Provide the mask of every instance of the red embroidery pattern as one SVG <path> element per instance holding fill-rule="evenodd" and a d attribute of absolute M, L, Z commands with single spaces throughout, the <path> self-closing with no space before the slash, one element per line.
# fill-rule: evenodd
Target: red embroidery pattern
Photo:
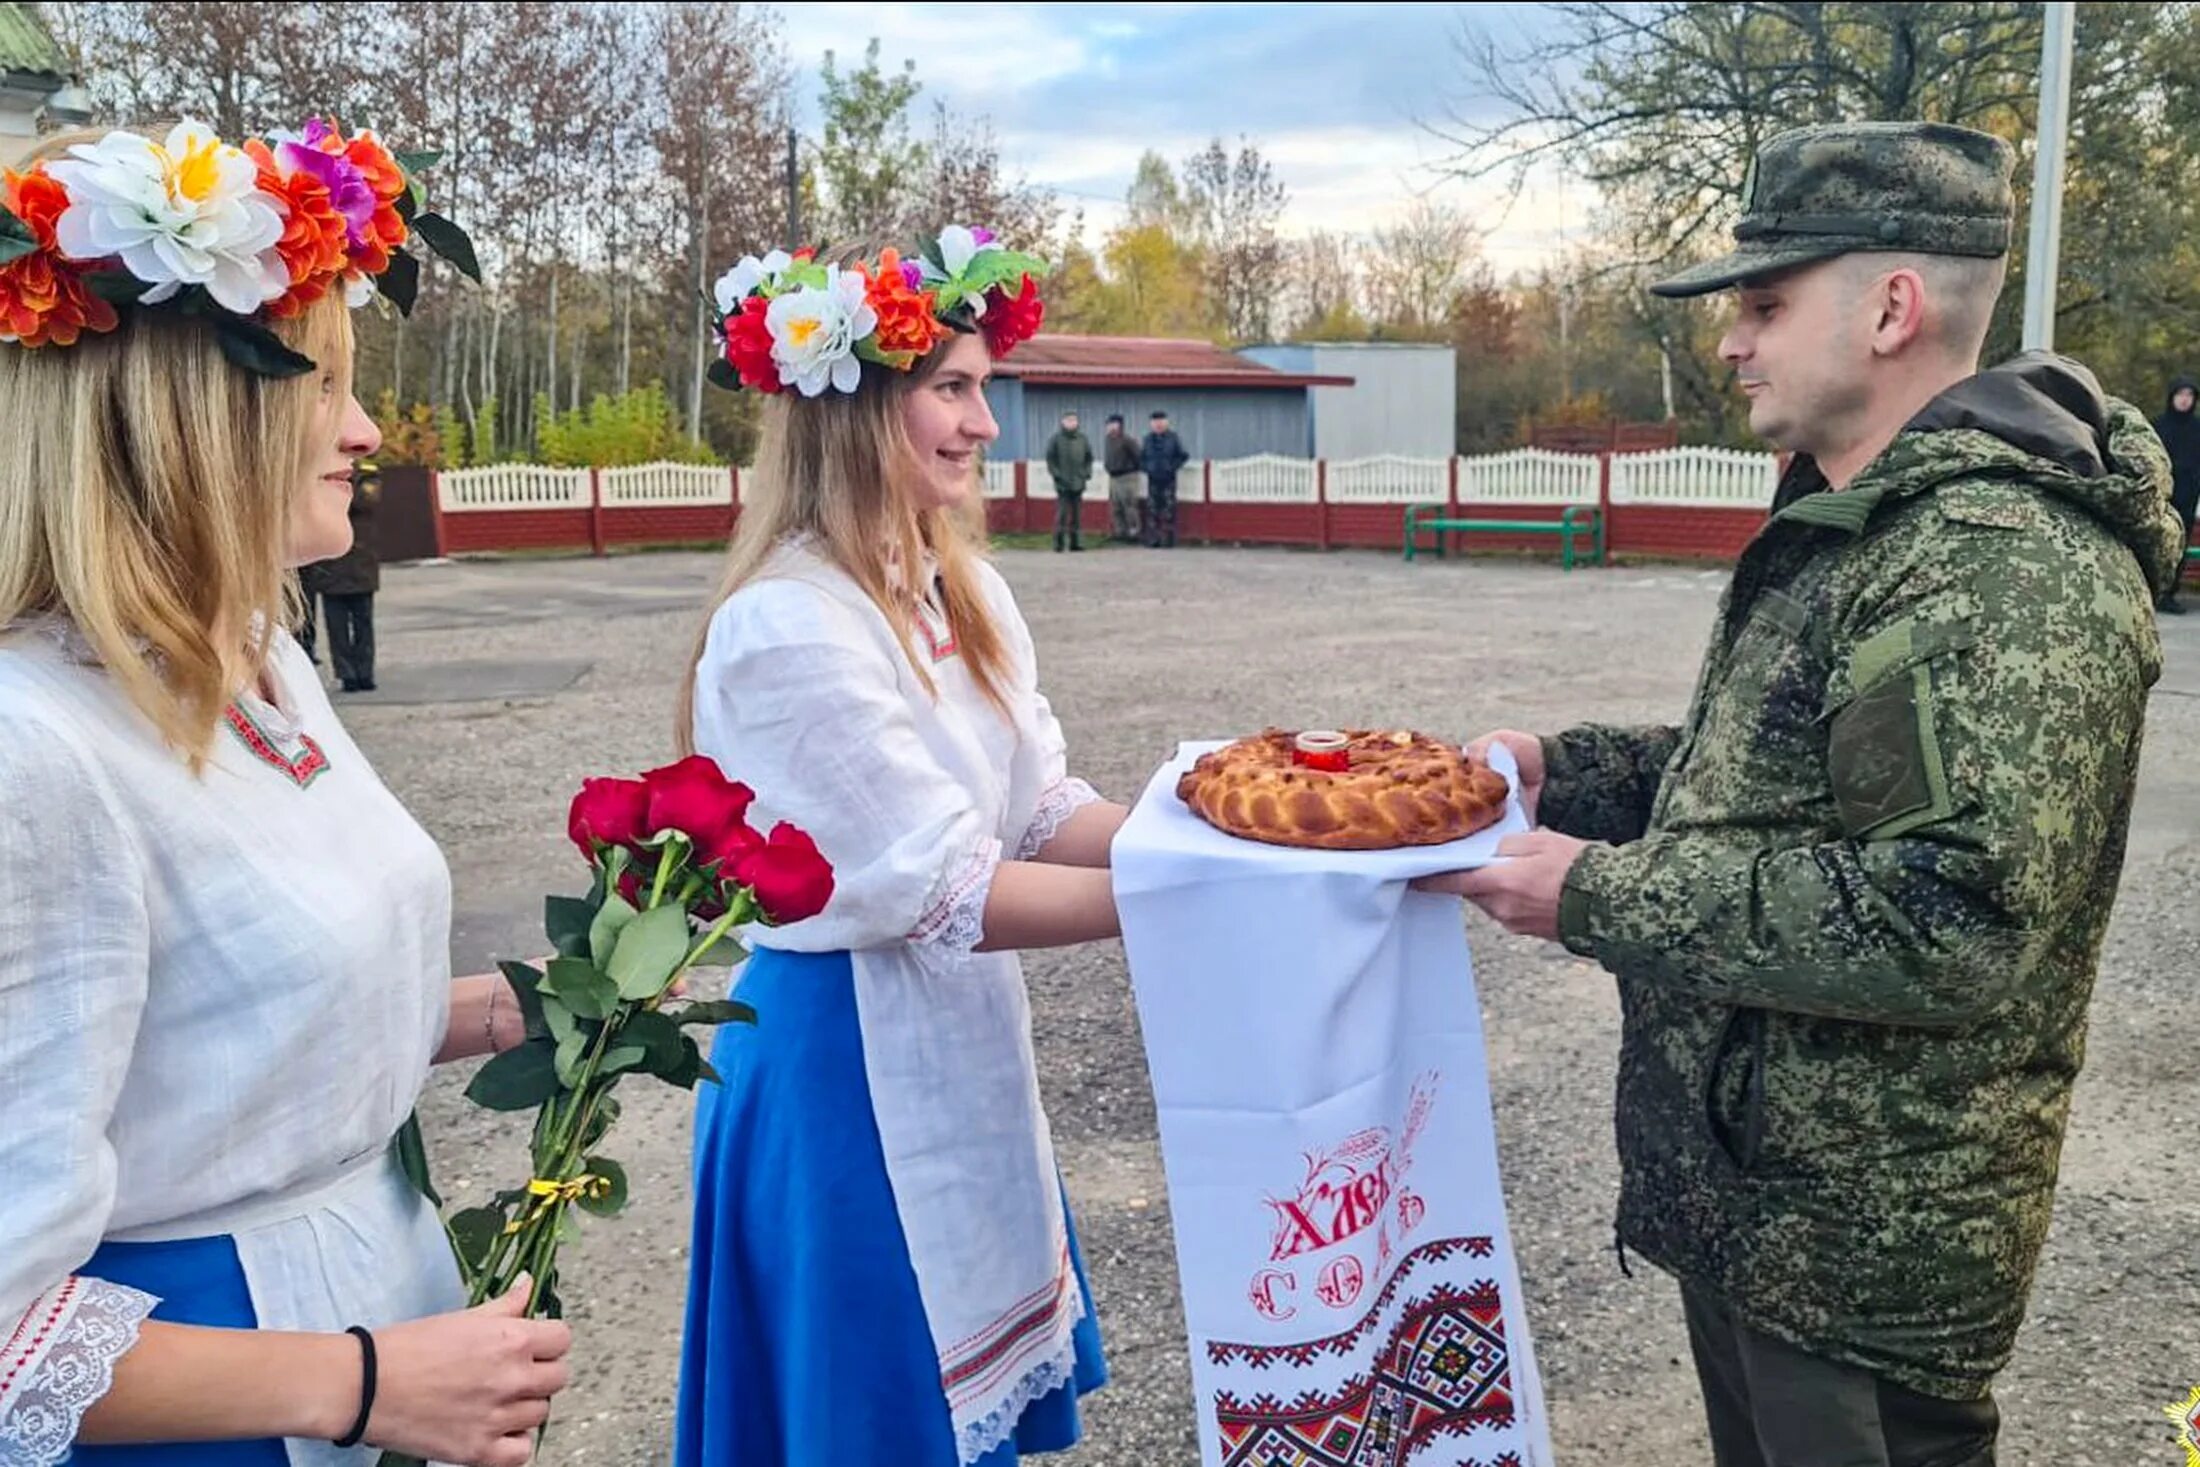
<path fill-rule="evenodd" d="M 1058 1257 L 1054 1280 L 1022 1299 L 986 1330 L 954 1345 L 942 1357 L 942 1385 L 951 1403 L 959 1406 L 997 1383 L 1011 1366 L 1020 1367 L 1031 1349 L 1050 1340 L 1057 1321 L 1070 1307 L 1075 1277 L 1066 1244 Z"/>
<path fill-rule="evenodd" d="M 225 714 L 228 726 L 255 756 L 287 775 L 302 790 L 330 767 L 327 757 L 317 742 L 308 735 L 300 735 L 301 753 L 294 759 L 283 754 L 240 706 L 232 703 Z"/>
<path fill-rule="evenodd" d="M 48 1297 L 45 1309 L 29 1311 L 21 1318 L 0 1354 L 0 1364 L 6 1367 L 4 1374 L 0 1374 L 0 1400 L 4 1400 L 15 1384 L 20 1373 L 46 1342 L 81 1287 L 80 1280 L 72 1275 Z"/>
<path fill-rule="evenodd" d="M 917 626 L 926 644 L 930 656 L 935 665 L 958 655 L 959 647 L 951 626 L 943 638 L 934 632 L 928 616 L 920 612 L 916 619 Z"/>
<path fill-rule="evenodd" d="M 1515 1407 L 1500 1295 L 1485 1281 L 1463 1292 L 1443 1287 L 1406 1305 L 1370 1373 L 1352 1378 L 1333 1396 L 1309 1391 L 1287 1402 L 1266 1393 L 1244 1402 L 1228 1391 L 1217 1392 L 1213 1405 L 1226 1467 L 1400 1467 L 1432 1440 L 1515 1425 Z M 1518 1454 L 1508 1453 L 1492 1462 L 1461 1467 L 1519 1467 Z"/>
<path fill-rule="evenodd" d="M 1256 1370 L 1280 1364 L 1303 1367 L 1326 1355 L 1347 1358 L 1364 1339 L 1374 1333 L 1387 1309 L 1420 1269 L 1461 1256 L 1487 1260 L 1494 1255 L 1494 1239 L 1484 1236 L 1435 1240 L 1405 1255 L 1384 1289 L 1355 1327 L 1325 1338 L 1282 1346 L 1259 1346 L 1209 1340 L 1206 1348 L 1211 1362 L 1220 1366 L 1242 1361 Z M 1440 1284 L 1429 1298 L 1455 1292 Z M 1494 1301 L 1494 1287 L 1484 1284 L 1476 1289 L 1489 1288 Z"/>

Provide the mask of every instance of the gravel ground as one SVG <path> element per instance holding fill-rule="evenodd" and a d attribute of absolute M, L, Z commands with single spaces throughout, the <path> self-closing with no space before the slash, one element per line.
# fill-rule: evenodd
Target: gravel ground
<path fill-rule="evenodd" d="M 1723 575 L 1659 567 L 1574 572 L 1503 560 L 1406 564 L 1371 553 L 1107 549 L 1077 557 L 1008 549 L 999 558 L 1035 632 L 1045 686 L 1067 727 L 1075 767 L 1113 797 L 1131 798 L 1176 741 L 1286 724 L 1387 723 L 1464 737 L 1499 725 L 1545 730 L 1578 719 L 1672 719 L 1683 709 Z M 2156 695 L 2131 854 L 2098 988 L 2089 1061 L 2076 1101 L 2055 1226 L 2016 1359 L 2002 1381 L 2004 1464 L 2135 1467 L 2178 1460 L 2162 1408 L 2200 1380 L 2200 1009 L 2200 922 L 2192 894 L 2200 888 L 2200 618 L 2165 624 L 2171 670 Z M 564 805 L 582 775 L 636 771 L 668 757 L 671 706 L 716 557 L 670 553 L 599 561 L 521 561 L 391 568 L 380 600 L 382 692 L 344 700 L 345 718 L 384 776 L 440 840 L 455 872 L 459 971 L 540 949 L 539 897 L 580 884 L 562 833 Z M 1675 1467 L 1709 1460 L 1673 1286 L 1649 1268 L 1623 1279 L 1608 1247 L 1617 1172 L 1609 1124 L 1617 1006 L 1602 972 L 1553 948 L 1505 936 L 1472 917 L 1509 1206 L 1562 1459 Z M 1089 1408 L 1088 1467 L 1193 1463 L 1196 1451 L 1168 1213 L 1139 1035 L 1118 944 L 1030 958 L 1042 1079 L 1091 1265 L 1115 1381 Z M 666 1460 L 684 1281 L 687 1097 L 631 1087 L 618 1141 L 639 1203 L 568 1250 L 578 1369 L 543 1454 L 553 1464 L 652 1464 Z M 461 1072 L 434 1081 L 423 1115 L 447 1196 L 509 1182 L 524 1155 L 521 1129 L 464 1104 Z"/>

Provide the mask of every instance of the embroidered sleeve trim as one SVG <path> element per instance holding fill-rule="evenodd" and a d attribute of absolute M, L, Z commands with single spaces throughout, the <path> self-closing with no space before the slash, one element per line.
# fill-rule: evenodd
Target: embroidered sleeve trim
<path fill-rule="evenodd" d="M 988 838 L 972 848 L 966 857 L 949 870 L 937 896 L 908 935 L 910 941 L 939 955 L 962 956 L 972 952 L 983 937 L 984 907 L 1003 852 L 1000 840 Z"/>
<path fill-rule="evenodd" d="M 136 1344 L 141 1325 L 158 1301 L 150 1294 L 97 1279 L 72 1277 L 33 1302 L 0 1346 L 0 1459 L 14 1467 L 54 1467 L 68 1458 L 83 1415 L 112 1388 L 114 1364 Z"/>
<path fill-rule="evenodd" d="M 1099 793 L 1083 779 L 1071 777 L 1057 780 L 1042 793 L 1032 820 L 1018 844 L 1015 857 L 1019 861 L 1032 859 L 1052 840 L 1062 826 L 1076 811 L 1101 799 Z"/>

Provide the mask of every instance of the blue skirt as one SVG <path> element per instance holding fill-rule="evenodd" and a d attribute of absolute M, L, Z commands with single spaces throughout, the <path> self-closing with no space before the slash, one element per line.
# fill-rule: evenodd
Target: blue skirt
<path fill-rule="evenodd" d="M 255 1328 L 257 1317 L 234 1241 L 224 1235 L 171 1242 L 136 1244 L 110 1242 L 102 1245 L 78 1273 L 142 1290 L 160 1299 L 150 1319 L 177 1324 L 237 1328 Z M 285 1467 L 287 1456 L 280 1440 L 271 1439 L 177 1444 L 76 1447 L 66 1461 L 77 1467 Z"/>
<path fill-rule="evenodd" d="M 696 1137 L 695 1216 L 675 1436 L 675 1467 L 956 1467 L 957 1454 L 935 1348 L 890 1188 L 864 1067 L 851 961 L 846 953 L 796 954 L 759 949 L 740 976 L 739 997 L 758 1011 L 759 1024 L 723 1026 L 710 1057 L 723 1082 L 701 1086 Z M 1073 1381 L 1028 1406 L 1010 1440 L 981 1459 L 981 1467 L 1013 1467 L 1021 1454 L 1066 1450 L 1082 1435 L 1078 1398 L 1107 1379 L 1095 1315 L 1073 1224 L 1069 1247 L 1087 1312 L 1076 1328 Z"/>

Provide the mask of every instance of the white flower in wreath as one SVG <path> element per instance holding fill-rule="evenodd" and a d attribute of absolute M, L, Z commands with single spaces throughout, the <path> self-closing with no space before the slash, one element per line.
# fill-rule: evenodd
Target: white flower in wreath
<path fill-rule="evenodd" d="M 124 131 L 111 132 L 94 144 L 78 144 L 47 170 L 68 192 L 70 204 L 55 223 L 57 243 L 64 253 L 79 260 L 118 257 L 133 276 L 153 287 L 141 298 L 149 304 L 167 300 L 187 286 L 202 285 L 224 309 L 246 315 L 286 293 L 289 276 L 275 247 L 283 232 L 283 217 L 275 201 L 257 189 L 257 165 L 241 150 L 223 144 L 202 124 L 185 120 L 160 143 Z"/>
<path fill-rule="evenodd" d="M 717 281 L 714 288 L 714 298 L 721 316 L 730 316 L 738 310 L 742 302 L 761 285 L 776 285 L 780 276 L 793 265 L 792 257 L 786 252 L 774 249 L 762 257 L 746 256 Z"/>
<path fill-rule="evenodd" d="M 772 355 L 782 377 L 808 398 L 820 395 L 828 386 L 843 393 L 854 392 L 860 380 L 861 363 L 854 353 L 856 343 L 876 332 L 876 313 L 866 301 L 867 281 L 860 275 L 831 266 L 823 288 L 806 286 L 773 299 L 764 318 L 773 344 Z"/>
<path fill-rule="evenodd" d="M 922 277 L 927 284 L 937 286 L 961 279 L 979 253 L 996 247 L 991 231 L 951 224 L 943 229 L 936 240 L 941 264 L 936 266 L 928 257 L 920 262 Z M 986 306 L 981 292 L 962 296 L 955 305 L 968 310 L 973 319 L 982 317 Z"/>

